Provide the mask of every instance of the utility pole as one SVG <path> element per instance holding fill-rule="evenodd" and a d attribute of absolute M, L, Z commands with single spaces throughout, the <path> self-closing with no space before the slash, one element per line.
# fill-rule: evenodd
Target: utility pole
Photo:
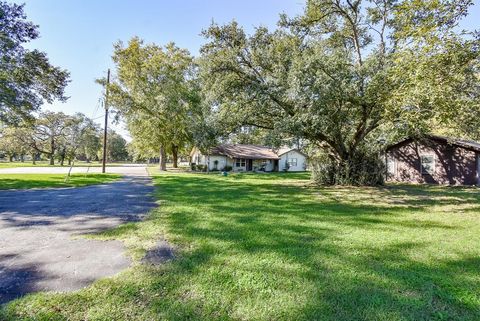
<path fill-rule="evenodd" d="M 102 169 L 102 173 L 105 173 L 106 162 L 107 142 L 107 136 L 108 116 L 108 101 L 109 89 L 110 73 L 110 69 L 108 69 L 107 76 L 107 80 L 105 92 L 105 98 L 104 102 L 105 114 L 104 131 L 103 142 L 103 150 Z"/>

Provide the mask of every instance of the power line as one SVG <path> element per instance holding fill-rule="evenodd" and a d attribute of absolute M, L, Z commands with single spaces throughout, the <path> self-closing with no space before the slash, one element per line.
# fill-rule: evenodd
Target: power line
<path fill-rule="evenodd" d="M 101 99 L 100 97 L 97 101 L 96 105 L 91 117 L 93 119 L 98 111 L 99 108 L 101 104 Z"/>
<path fill-rule="evenodd" d="M 93 120 L 99 119 L 105 116 L 105 114 L 103 114 L 97 117 L 91 119 Z"/>

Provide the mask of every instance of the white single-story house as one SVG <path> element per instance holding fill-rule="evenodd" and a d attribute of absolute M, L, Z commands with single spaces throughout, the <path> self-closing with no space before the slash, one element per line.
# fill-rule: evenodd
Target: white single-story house
<path fill-rule="evenodd" d="M 231 167 L 231 170 L 238 172 L 245 171 L 263 171 L 267 172 L 284 171 L 305 171 L 307 164 L 307 156 L 296 148 L 282 148 L 276 151 L 268 147 L 264 146 L 244 144 L 224 144 L 211 149 L 209 155 L 204 155 L 195 147 L 190 154 L 190 160 L 191 164 L 202 165 L 208 165 L 209 170 L 224 170 Z"/>

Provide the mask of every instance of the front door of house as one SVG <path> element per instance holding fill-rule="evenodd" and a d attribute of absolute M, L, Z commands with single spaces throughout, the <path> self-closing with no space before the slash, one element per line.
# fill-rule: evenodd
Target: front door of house
<path fill-rule="evenodd" d="M 279 171 L 279 160 L 274 160 L 274 167 L 273 171 L 275 172 Z"/>
<path fill-rule="evenodd" d="M 246 170 L 248 171 L 252 171 L 253 167 L 253 161 L 252 159 L 248 159 L 247 162 L 247 166 Z"/>

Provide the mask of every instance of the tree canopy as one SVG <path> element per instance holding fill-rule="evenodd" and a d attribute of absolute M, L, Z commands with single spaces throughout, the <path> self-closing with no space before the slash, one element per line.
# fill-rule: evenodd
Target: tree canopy
<path fill-rule="evenodd" d="M 121 42 L 115 43 L 113 58 L 116 65 L 117 78 L 110 86 L 110 95 L 112 103 L 126 121 L 129 130 L 133 139 L 133 146 L 140 149 L 144 155 L 153 156 L 152 154 L 160 155 L 162 169 L 165 169 L 165 153 L 170 152 L 173 156 L 175 166 L 179 149 L 184 148 L 191 139 L 189 128 L 192 110 L 198 102 L 196 86 L 194 82 L 195 66 L 192 57 L 187 50 L 179 48 L 172 43 L 168 44 L 164 47 L 153 44 L 145 44 L 138 38 L 132 38 L 126 46 Z"/>
<path fill-rule="evenodd" d="M 26 20 L 22 5 L 11 4 L 0 0 L 0 120 L 9 123 L 17 123 L 27 119 L 31 119 L 31 112 L 37 111 L 44 102 L 51 102 L 56 99 L 64 101 L 68 98 L 64 96 L 64 90 L 69 80 L 69 73 L 61 68 L 51 65 L 45 53 L 38 50 L 29 50 L 24 47 L 25 44 L 39 37 L 38 26 Z"/>
<path fill-rule="evenodd" d="M 7 126 L 0 131 L 0 150 L 4 153 L 12 160 L 13 156 L 19 157 L 23 160 L 24 155 L 30 154 L 34 163 L 38 155 L 45 155 L 50 160 L 50 164 L 53 165 L 57 158 L 62 166 L 65 160 L 72 161 L 76 158 L 80 158 L 87 161 L 98 159 L 101 147 L 101 139 L 102 133 L 94 122 L 83 114 L 79 113 L 72 115 L 68 115 L 61 112 L 55 112 L 47 111 L 39 113 L 38 117 L 31 122 L 25 122 L 12 126 Z M 126 160 L 128 156 L 126 149 L 126 141 L 119 135 L 111 130 L 108 148 L 108 159 L 113 161 Z"/>
<path fill-rule="evenodd" d="M 291 18 L 282 15 L 277 29 L 272 31 L 260 26 L 252 35 L 247 35 L 235 21 L 225 25 L 212 24 L 203 34 L 208 40 L 201 50 L 200 72 L 210 105 L 215 106 L 219 121 L 236 128 L 251 126 L 273 130 L 292 136 L 304 138 L 325 152 L 331 175 L 327 175 L 329 183 L 377 183 L 382 178 L 372 145 L 390 135 L 419 135 L 436 129 L 440 126 L 464 134 L 473 128 L 472 123 L 480 111 L 479 100 L 479 34 L 458 30 L 458 22 L 467 12 L 471 2 L 466 0 L 449 1 L 435 0 L 419 1 L 369 0 L 308 0 L 303 15 Z"/>

